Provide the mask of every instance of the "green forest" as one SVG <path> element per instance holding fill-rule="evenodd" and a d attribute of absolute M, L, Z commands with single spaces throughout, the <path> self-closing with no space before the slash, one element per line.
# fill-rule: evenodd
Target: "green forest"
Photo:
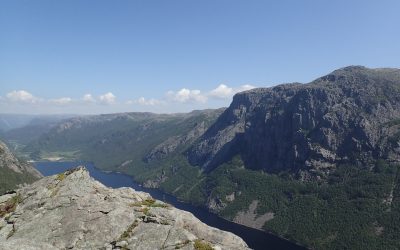
<path fill-rule="evenodd" d="M 264 229 L 316 249 L 400 249 L 400 237 L 397 233 L 400 229 L 400 209 L 399 166 L 378 161 L 372 169 L 348 165 L 340 165 L 326 180 L 302 182 L 285 173 L 273 174 L 245 169 L 239 156 L 224 164 L 209 173 L 204 173 L 197 168 L 191 166 L 182 158 L 177 156 L 171 162 L 155 167 L 129 169 L 128 171 L 140 181 L 151 178 L 152 174 L 163 172 L 169 178 L 160 185 L 161 189 L 176 196 L 181 199 L 199 205 L 204 205 L 209 197 L 217 198 L 226 205 L 218 214 L 228 219 L 233 219 L 239 211 L 246 211 L 253 200 L 258 200 L 257 214 L 261 215 L 267 212 L 273 212 L 275 217 L 264 224 Z M 235 192 L 235 201 L 226 201 L 226 196 Z"/>

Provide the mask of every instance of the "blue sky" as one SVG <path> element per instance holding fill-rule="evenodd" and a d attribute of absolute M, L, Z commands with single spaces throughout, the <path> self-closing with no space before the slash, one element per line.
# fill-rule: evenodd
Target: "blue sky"
<path fill-rule="evenodd" d="M 206 0 L 200 1 L 182 0 L 104 1 L 98 0 L 38 1 L 2 0 L 0 6 L 0 112 L 15 113 L 103 113 L 129 111 L 184 112 L 194 109 L 211 108 L 229 105 L 233 93 L 253 87 L 265 87 L 287 82 L 308 82 L 337 68 L 352 65 L 362 65 L 370 67 L 400 67 L 400 14 L 400 1 L 299 0 L 261 1 Z"/>

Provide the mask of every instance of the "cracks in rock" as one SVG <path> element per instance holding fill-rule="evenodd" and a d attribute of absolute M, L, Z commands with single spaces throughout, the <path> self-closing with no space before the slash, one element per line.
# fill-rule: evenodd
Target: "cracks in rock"
<path fill-rule="evenodd" d="M 42 207 L 48 211 L 56 210 L 57 209 L 62 208 L 66 208 L 74 206 L 69 203 L 64 203 L 66 204 L 61 204 L 54 207 Z"/>
<path fill-rule="evenodd" d="M 12 223 L 12 229 L 7 236 L 6 239 L 8 239 L 14 235 L 16 231 L 15 225 L 16 224 Z"/>
<path fill-rule="evenodd" d="M 6 216 L 5 220 L 7 224 L 12 225 L 12 229 L 8 234 L 6 238 L 7 239 L 8 239 L 14 235 L 16 231 L 15 225 L 15 221 L 10 221 L 8 216 L 7 218 Z"/>
<path fill-rule="evenodd" d="M 91 222 L 102 218 L 102 216 L 98 216 L 100 217 L 97 217 L 87 220 L 82 221 L 86 223 Z"/>
<path fill-rule="evenodd" d="M 167 235 L 162 245 L 161 249 L 165 249 L 166 248 L 165 245 L 166 244 L 172 229 L 172 227 L 170 227 L 168 231 Z"/>

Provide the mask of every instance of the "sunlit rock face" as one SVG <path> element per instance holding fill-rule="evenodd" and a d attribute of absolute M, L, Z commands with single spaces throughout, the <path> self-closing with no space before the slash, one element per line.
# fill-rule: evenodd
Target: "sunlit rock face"
<path fill-rule="evenodd" d="M 387 159 L 391 161 L 400 161 L 399 137 L 397 133 L 400 122 L 400 69 L 370 69 L 358 66 L 352 66 L 337 70 L 308 84 L 297 83 L 280 85 L 275 87 L 255 89 L 237 94 L 230 106 L 187 152 L 189 160 L 192 164 L 200 166 L 207 170 L 212 169 L 233 156 L 240 154 L 247 168 L 262 169 L 268 172 L 291 171 L 296 172 L 305 177 L 312 175 L 326 175 L 339 163 L 348 163 L 365 166 L 377 159 Z"/>

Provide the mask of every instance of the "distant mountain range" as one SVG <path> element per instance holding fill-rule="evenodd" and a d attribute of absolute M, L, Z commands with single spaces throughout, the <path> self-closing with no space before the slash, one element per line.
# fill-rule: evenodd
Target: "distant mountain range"
<path fill-rule="evenodd" d="M 58 121 L 76 116 L 77 115 L 39 115 L 17 114 L 0 114 L 0 131 L 4 132 L 24 127 L 30 125 L 36 125 L 45 124 Z"/>
<path fill-rule="evenodd" d="M 147 113 L 129 113 L 76 117 L 58 123 L 35 137 L 27 136 L 20 151 L 34 159 L 78 159 L 92 161 L 100 168 L 128 173 L 145 186 L 159 188 L 184 200 L 203 206 L 224 217 L 242 224 L 270 231 L 317 249 L 400 249 L 400 190 L 399 186 L 400 134 L 400 69 L 371 69 L 359 66 L 352 66 L 337 70 L 308 84 L 293 83 L 280 85 L 270 88 L 260 88 L 236 94 L 230 106 L 226 109 L 196 111 L 186 114 L 162 115 Z M 12 135 L 7 140 L 23 141 Z"/>

